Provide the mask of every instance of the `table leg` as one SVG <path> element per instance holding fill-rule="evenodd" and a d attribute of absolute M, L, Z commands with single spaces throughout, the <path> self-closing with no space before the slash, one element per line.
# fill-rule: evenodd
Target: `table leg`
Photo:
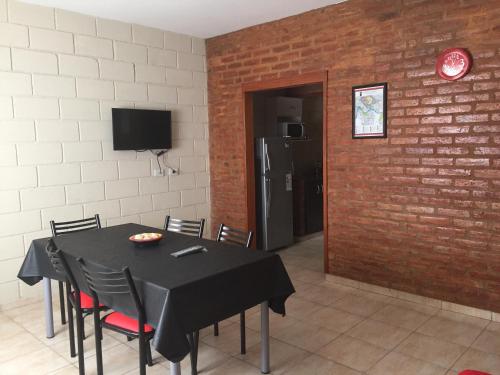
<path fill-rule="evenodd" d="M 269 332 L 269 306 L 268 301 L 261 303 L 261 371 L 264 375 L 270 373 L 270 355 Z"/>
<path fill-rule="evenodd" d="M 53 338 L 54 336 L 53 310 L 52 305 L 52 300 L 51 279 L 44 276 L 43 280 L 44 298 L 45 317 L 46 331 L 46 338 Z"/>
<path fill-rule="evenodd" d="M 170 375 L 181 375 L 181 366 L 180 362 L 170 362 Z"/>

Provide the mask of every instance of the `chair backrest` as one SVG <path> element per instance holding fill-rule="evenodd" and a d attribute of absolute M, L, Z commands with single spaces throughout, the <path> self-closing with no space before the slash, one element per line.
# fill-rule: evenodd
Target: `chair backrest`
<path fill-rule="evenodd" d="M 237 229 L 229 227 L 223 224 L 220 224 L 218 233 L 217 238 L 217 242 L 226 242 L 237 245 L 243 246 L 248 248 L 251 244 L 253 236 L 253 232 L 251 231 L 247 232 Z"/>
<path fill-rule="evenodd" d="M 94 217 L 71 221 L 63 222 L 56 222 L 51 219 L 50 223 L 52 234 L 54 237 L 59 235 L 93 229 L 101 228 L 99 214 L 96 214 Z"/>
<path fill-rule="evenodd" d="M 191 220 L 185 220 L 172 218 L 167 214 L 165 221 L 164 230 L 183 234 L 199 236 L 197 237 L 202 238 L 205 223 L 205 219 L 200 219 L 199 221 Z"/>
<path fill-rule="evenodd" d="M 81 269 L 94 300 L 94 305 L 99 306 L 99 296 L 106 295 L 115 295 L 119 294 L 124 295 L 129 295 L 135 306 L 139 317 L 139 321 L 144 323 L 145 319 L 145 314 L 142 302 L 140 298 L 131 275 L 129 268 L 125 267 L 120 271 L 94 264 L 79 257 L 77 260 L 79 262 Z"/>
<path fill-rule="evenodd" d="M 49 240 L 45 248 L 48 257 L 52 265 L 56 272 L 64 276 L 71 285 L 76 292 L 79 292 L 79 288 L 75 278 L 70 268 L 62 251 L 58 249 L 53 239 L 49 239 Z"/>

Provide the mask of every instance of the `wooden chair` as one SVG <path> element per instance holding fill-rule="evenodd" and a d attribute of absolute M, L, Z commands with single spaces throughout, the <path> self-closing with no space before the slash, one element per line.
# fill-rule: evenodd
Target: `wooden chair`
<path fill-rule="evenodd" d="M 53 237 L 65 234 L 77 232 L 87 230 L 101 228 L 100 219 L 98 213 L 94 217 L 71 221 L 63 222 L 56 222 L 52 220 L 50 221 L 50 225 L 52 232 Z M 60 310 L 61 318 L 61 322 L 64 326 L 66 323 L 65 304 L 64 299 L 64 285 L 63 281 L 58 283 L 59 290 Z"/>
<path fill-rule="evenodd" d="M 226 242 L 230 244 L 244 247 L 249 248 L 251 244 L 253 236 L 253 232 L 251 231 L 247 232 L 237 229 L 229 227 L 223 224 L 220 224 L 216 240 L 218 242 Z M 240 350 L 241 354 L 246 354 L 246 341 L 245 318 L 245 311 L 240 313 Z M 214 335 L 217 336 L 219 335 L 219 330 L 218 323 L 214 323 Z"/>
<path fill-rule="evenodd" d="M 84 322 L 84 316 L 93 313 L 93 302 L 90 296 L 81 291 L 66 260 L 62 252 L 56 245 L 52 239 L 50 239 L 45 249 L 48 257 L 55 270 L 65 278 L 66 290 L 66 298 L 68 309 L 68 327 L 70 346 L 70 353 L 71 357 L 76 357 L 75 346 L 75 341 L 73 317 L 73 308 L 76 312 L 76 322 L 77 338 L 79 375 L 85 375 L 84 354 L 83 346 L 84 334 L 83 326 Z M 99 310 L 106 310 L 106 306 L 99 305 Z"/>
<path fill-rule="evenodd" d="M 195 236 L 202 239 L 205 222 L 205 219 L 200 219 L 199 221 L 191 220 L 186 220 L 171 218 L 168 214 L 165 219 L 164 230 L 168 231 L 173 232 Z"/>

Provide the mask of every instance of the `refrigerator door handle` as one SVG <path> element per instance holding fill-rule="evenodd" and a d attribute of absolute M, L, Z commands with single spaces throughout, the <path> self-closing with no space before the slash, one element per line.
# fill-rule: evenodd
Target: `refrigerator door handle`
<path fill-rule="evenodd" d="M 270 217 L 271 202 L 272 190 L 272 183 L 270 178 L 265 178 L 266 186 L 266 219 L 269 219 Z"/>
<path fill-rule="evenodd" d="M 266 144 L 264 144 L 265 162 L 265 171 L 263 172 L 267 172 L 271 170 L 270 158 L 269 156 L 268 149 L 268 145 Z"/>

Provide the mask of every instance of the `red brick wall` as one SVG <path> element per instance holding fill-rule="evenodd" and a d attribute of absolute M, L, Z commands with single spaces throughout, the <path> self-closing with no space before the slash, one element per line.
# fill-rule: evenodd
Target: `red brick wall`
<path fill-rule="evenodd" d="M 208 57 L 212 218 L 214 223 L 225 222 L 241 227 L 247 226 L 243 113 L 241 83 L 284 77 L 312 71 L 328 71 L 328 225 L 329 273 L 472 306 L 500 311 L 500 0 L 351 0 L 345 3 L 214 38 L 208 41 Z M 351 86 L 385 81 L 389 84 L 388 138 L 376 140 L 351 140 Z M 450 83 L 437 78 L 434 66 L 437 53 L 448 47 L 468 47 L 474 58 L 474 68 L 465 79 Z"/>

